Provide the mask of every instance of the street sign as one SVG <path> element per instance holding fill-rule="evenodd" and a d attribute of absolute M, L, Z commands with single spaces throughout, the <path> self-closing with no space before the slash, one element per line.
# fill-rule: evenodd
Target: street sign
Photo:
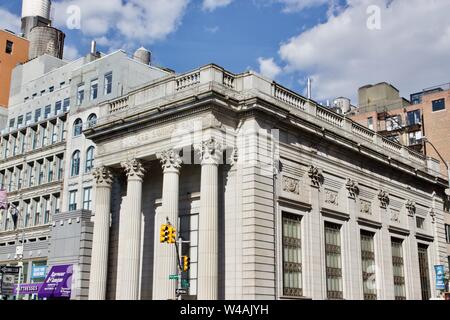
<path fill-rule="evenodd" d="M 1 267 L 0 268 L 0 272 L 6 274 L 19 274 L 20 272 L 20 267 L 13 267 L 7 266 L 3 266 Z"/>
<path fill-rule="evenodd" d="M 179 275 L 169 275 L 169 280 L 179 280 Z"/>
<path fill-rule="evenodd" d="M 178 296 L 183 295 L 187 295 L 188 291 L 187 289 L 176 289 L 176 295 Z"/>
<path fill-rule="evenodd" d="M 182 288 L 186 289 L 190 287 L 190 285 L 189 280 L 183 279 L 181 283 Z"/>
<path fill-rule="evenodd" d="M 12 295 L 14 294 L 15 280 L 15 276 L 11 274 L 4 274 L 2 278 L 1 293 L 3 295 Z"/>

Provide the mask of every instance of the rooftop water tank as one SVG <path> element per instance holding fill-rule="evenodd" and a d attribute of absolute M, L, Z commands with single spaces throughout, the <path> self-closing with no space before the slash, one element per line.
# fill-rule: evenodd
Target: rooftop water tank
<path fill-rule="evenodd" d="M 39 26 L 33 28 L 30 32 L 28 38 L 30 42 L 29 51 L 29 58 L 30 60 L 40 56 L 46 54 L 62 59 L 63 57 L 65 34 L 61 31 L 55 28 L 47 26 Z"/>
<path fill-rule="evenodd" d="M 134 53 L 133 58 L 133 59 L 142 63 L 146 65 L 150 65 L 151 61 L 151 52 L 143 47 L 141 47 Z"/>
<path fill-rule="evenodd" d="M 51 0 L 23 0 L 22 3 L 22 18 L 29 17 L 39 16 L 44 18 L 46 19 L 50 19 Z"/>

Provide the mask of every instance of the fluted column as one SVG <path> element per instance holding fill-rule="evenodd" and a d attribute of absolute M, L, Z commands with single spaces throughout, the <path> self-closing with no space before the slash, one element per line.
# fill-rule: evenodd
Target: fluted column
<path fill-rule="evenodd" d="M 125 243 L 119 244 L 118 262 L 121 267 L 121 274 L 119 278 L 118 289 L 116 296 L 117 300 L 137 300 L 139 297 L 140 287 L 139 289 L 141 240 L 142 200 L 142 186 L 145 170 L 139 160 L 135 159 L 121 163 L 128 177 L 126 207 L 120 219 L 120 225 L 119 229 L 120 235 L 120 239 Z"/>
<path fill-rule="evenodd" d="M 218 300 L 218 234 L 219 230 L 218 225 L 218 168 L 222 156 L 221 145 L 213 138 L 202 143 L 203 144 L 197 148 L 200 153 L 202 158 L 200 203 L 199 224 L 198 264 L 198 281 L 197 296 L 198 300 Z"/>
<path fill-rule="evenodd" d="M 156 229 L 158 230 L 161 225 L 166 223 L 166 217 L 170 222 L 176 229 L 179 234 L 178 218 L 179 204 L 179 179 L 180 169 L 182 162 L 181 158 L 178 153 L 172 150 L 168 150 L 157 154 L 157 158 L 162 162 L 163 174 L 162 210 L 156 218 Z M 175 293 L 177 282 L 169 279 L 169 275 L 173 274 L 177 274 L 177 258 L 175 245 L 161 244 L 159 240 L 159 232 L 155 232 L 155 242 L 156 246 L 154 264 L 154 274 L 153 299 L 158 300 L 176 299 Z"/>
<path fill-rule="evenodd" d="M 93 175 L 95 179 L 96 185 L 94 228 L 93 239 L 89 288 L 89 300 L 105 300 L 106 296 L 108 261 L 110 221 L 110 213 L 111 209 L 110 205 L 111 199 L 112 179 L 112 175 L 109 169 L 105 167 L 101 167 L 94 170 Z"/>

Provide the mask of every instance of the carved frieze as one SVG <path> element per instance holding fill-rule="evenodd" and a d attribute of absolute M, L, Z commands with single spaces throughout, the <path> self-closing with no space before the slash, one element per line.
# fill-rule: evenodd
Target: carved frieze
<path fill-rule="evenodd" d="M 300 182 L 299 180 L 284 176 L 283 175 L 282 183 L 283 191 L 297 195 L 301 194 L 299 189 Z"/>
<path fill-rule="evenodd" d="M 385 191 L 384 190 L 380 190 L 379 195 L 378 193 L 378 198 L 380 202 L 380 206 L 382 209 L 386 209 L 389 204 L 390 200 L 389 198 L 389 194 Z"/>
<path fill-rule="evenodd" d="M 360 200 L 360 213 L 367 215 L 372 215 L 372 203 L 368 201 L 364 200 Z"/>
<path fill-rule="evenodd" d="M 392 209 L 391 212 L 391 221 L 393 222 L 400 223 L 400 211 L 398 210 Z"/>
<path fill-rule="evenodd" d="M 326 190 L 325 193 L 325 203 L 329 204 L 333 206 L 339 206 L 339 196 L 337 192 L 330 190 Z"/>

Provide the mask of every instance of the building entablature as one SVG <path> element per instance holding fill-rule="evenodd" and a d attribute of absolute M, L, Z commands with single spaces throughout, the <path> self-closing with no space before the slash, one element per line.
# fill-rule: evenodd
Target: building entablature
<path fill-rule="evenodd" d="M 250 112 L 262 112 L 283 123 L 314 134 L 341 146 L 357 151 L 372 159 L 420 178 L 444 186 L 445 182 L 435 169 L 437 161 L 426 157 L 410 149 L 389 140 L 345 117 L 327 109 L 269 80 L 251 72 L 235 75 L 215 65 L 208 65 L 192 72 L 177 76 L 170 76 L 154 82 L 147 86 L 139 88 L 127 95 L 100 105 L 100 118 L 95 126 L 85 131 L 86 137 L 97 142 L 103 139 L 109 139 L 115 134 L 143 127 L 150 124 L 160 123 L 200 109 L 205 107 L 214 108 L 223 114 Z"/>

